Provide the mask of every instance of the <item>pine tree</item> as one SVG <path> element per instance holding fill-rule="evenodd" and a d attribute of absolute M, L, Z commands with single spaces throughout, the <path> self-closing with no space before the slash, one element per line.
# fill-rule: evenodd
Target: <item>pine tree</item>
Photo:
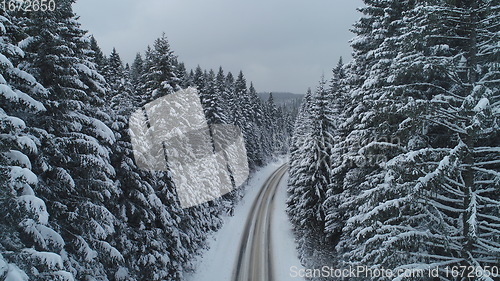
<path fill-rule="evenodd" d="M 476 149 L 478 143 L 491 143 L 491 134 L 498 135 L 493 126 L 497 117 L 490 113 L 489 101 L 492 83 L 478 83 L 477 69 L 489 69 L 480 65 L 478 58 L 484 58 L 484 65 L 489 65 L 490 55 L 495 53 L 490 47 L 484 56 L 477 56 L 476 47 L 484 45 L 477 41 L 478 33 L 488 33 L 484 38 L 491 38 L 489 21 L 480 19 L 479 15 L 486 17 L 491 3 L 485 3 L 480 9 L 476 2 L 463 2 L 450 6 L 440 3 L 420 3 L 414 6 L 409 4 L 394 25 L 400 27 L 398 40 L 387 38 L 376 53 L 385 45 L 390 52 L 398 54 L 373 65 L 369 76 L 378 65 L 389 66 L 384 79 L 380 80 L 381 74 L 374 72 L 378 82 L 371 84 L 367 94 L 379 104 L 376 112 L 364 111 L 371 115 L 373 120 L 382 120 L 379 124 L 360 122 L 361 127 L 383 136 L 384 141 L 368 142 L 359 151 L 365 154 L 370 151 L 383 155 L 385 159 L 373 166 L 358 171 L 357 178 L 363 175 L 367 180 L 354 182 L 361 192 L 351 187 L 345 191 L 343 207 L 356 206 L 348 212 L 349 218 L 343 231 L 346 236 L 342 239 L 337 248 L 347 252 L 342 259 L 351 263 L 390 268 L 428 268 L 450 264 L 483 267 L 492 263 L 487 259 L 498 259 L 498 253 L 490 250 L 496 247 L 495 239 L 485 238 L 498 236 L 498 230 L 490 227 L 483 228 L 484 235 L 477 235 L 481 224 L 492 226 L 491 216 L 499 210 L 489 192 L 495 189 L 485 175 L 496 168 L 492 162 L 482 160 L 483 153 L 496 148 L 485 146 L 486 151 Z M 477 164 L 491 166 L 477 170 L 473 168 Z M 495 72 L 485 70 L 486 77 Z M 390 149 L 381 150 L 381 143 Z M 356 135 L 363 140 L 367 135 Z M 478 217 L 484 218 L 478 223 Z"/>
<path fill-rule="evenodd" d="M 198 65 L 195 70 L 193 76 L 192 74 L 193 85 L 198 88 L 198 89 L 200 92 L 204 90 L 206 87 L 205 75 L 204 72 L 200 66 Z"/>
<path fill-rule="evenodd" d="M 104 77 L 108 83 L 120 83 L 124 76 L 124 68 L 123 63 L 118 53 L 114 47 L 109 57 L 103 71 Z"/>
<path fill-rule="evenodd" d="M 214 71 L 210 70 L 208 74 L 204 79 L 204 87 L 201 91 L 200 96 L 201 100 L 205 113 L 206 118 L 209 125 L 216 124 L 228 124 L 227 118 L 223 110 L 223 106 L 222 97 L 217 91 L 217 83 Z"/>
<path fill-rule="evenodd" d="M 176 76 L 179 80 L 179 86 L 183 89 L 188 88 L 192 83 L 186 69 L 185 64 L 176 60 L 176 61 L 174 64 L 176 71 Z"/>
<path fill-rule="evenodd" d="M 235 80 L 233 74 L 229 71 L 225 78 L 224 89 L 225 89 L 224 94 L 225 99 L 228 107 L 228 115 L 230 123 L 236 125 L 236 115 L 237 105 L 235 93 Z"/>
<path fill-rule="evenodd" d="M 153 100 L 177 91 L 179 87 L 191 85 L 196 73 L 187 74 L 184 65 L 174 56 L 164 34 L 143 56 L 138 53 L 132 67 L 124 66 L 115 48 L 108 58 L 104 56 L 96 40 L 82 30 L 72 9 L 73 0 L 60 0 L 56 11 L 24 13 L 16 13 L 15 18 L 23 26 L 14 26 L 7 15 L 0 16 L 0 85 L 0 209 L 4 215 L 0 220 L 0 279 L 9 279 L 15 275 L 21 279 L 50 280 L 183 280 L 183 272 L 192 270 L 194 257 L 206 246 L 207 235 L 221 227 L 223 212 L 230 213 L 240 195 L 239 190 L 217 200 L 187 209 L 181 209 L 174 190 L 175 184 L 166 172 L 143 171 L 136 165 L 128 126 L 134 122 L 130 114 Z M 200 70 L 202 100 L 210 124 L 237 122 L 245 132 L 253 165 L 263 164 L 270 152 L 270 140 L 265 139 L 267 118 L 253 85 L 248 90 L 242 72 L 236 84 L 230 72 L 226 77 L 221 67 L 216 77 L 214 71 L 204 72 Z"/>
<path fill-rule="evenodd" d="M 447 32 L 438 40 L 434 39 L 436 30 L 430 30 L 424 39 L 430 55 L 426 62 L 434 64 L 435 69 L 445 69 L 446 77 L 427 86 L 435 93 L 430 103 L 428 117 L 431 123 L 430 127 L 447 133 L 449 140 L 445 142 L 435 142 L 437 158 L 427 159 L 423 156 L 421 161 L 429 164 L 415 186 L 428 202 L 425 207 L 433 210 L 431 217 L 445 217 L 446 221 L 441 223 L 449 232 L 437 231 L 425 243 L 432 247 L 437 256 L 460 257 L 463 261 L 457 261 L 456 265 L 474 266 L 482 270 L 483 266 L 493 265 L 500 258 L 498 239 L 500 232 L 492 217 L 499 213 L 500 206 L 494 193 L 499 191 L 493 179 L 498 167 L 496 159 L 490 152 L 498 149 L 498 144 L 494 140 L 498 135 L 498 115 L 495 115 L 498 97 L 493 93 L 498 92 L 498 65 L 494 63 L 500 52 L 494 45 L 500 39 L 491 36 L 498 30 L 498 21 L 493 15 L 498 12 L 498 6 L 489 1 L 461 1 L 450 5 L 422 6 L 422 10 L 432 11 L 435 16 L 442 19 Z M 454 242 L 441 246 L 441 235 L 446 235 Z M 417 10 L 412 20 L 428 18 Z M 432 25 L 433 21 L 427 21 L 428 25 Z"/>
<path fill-rule="evenodd" d="M 92 53 L 89 40 L 79 26 L 71 9 L 72 1 L 61 1 L 54 12 L 35 12 L 30 14 L 26 26 L 27 37 L 24 41 L 24 48 L 27 55 L 23 68 L 34 76 L 50 93 L 40 99 L 48 110 L 44 113 L 28 120 L 41 144 L 40 156 L 34 169 L 41 176 L 37 190 L 46 201 L 49 212 L 58 221 L 61 234 L 65 241 L 67 253 L 64 257 L 64 266 L 72 272 L 77 279 L 92 278 L 107 279 L 109 274 L 124 260 L 121 255 L 106 239 L 115 232 L 116 217 L 105 207 L 105 202 L 112 201 L 119 192 L 112 180 L 116 173 L 109 161 L 110 146 L 114 141 L 114 134 L 105 124 L 107 115 L 100 109 L 104 104 L 104 79 L 96 70 L 95 66 L 88 54 Z"/>
<path fill-rule="evenodd" d="M 331 97 L 327 106 L 336 117 L 326 131 L 335 136 L 329 165 L 331 169 L 326 200 L 318 199 L 315 204 L 309 203 L 316 197 L 301 195 L 311 186 L 310 181 L 317 178 L 308 173 L 311 166 L 318 167 L 321 158 L 312 158 L 309 137 L 315 130 L 314 98 L 308 93 L 297 119 L 291 149 L 288 211 L 294 223 L 303 260 L 312 267 L 318 250 L 326 249 L 336 267 L 364 265 L 374 268 L 409 269 L 427 269 L 452 265 L 471 266 L 481 271 L 499 262 L 498 243 L 499 231 L 496 223 L 500 205 L 494 194 L 498 194 L 498 184 L 494 179 L 498 173 L 498 143 L 498 67 L 498 21 L 494 16 L 499 7 L 491 1 L 366 1 L 363 18 L 354 26 L 358 36 L 352 41 L 354 60 L 346 67 L 336 66 L 330 87 Z M 326 241 L 321 247 L 308 240 L 304 217 L 311 216 L 316 204 L 325 208 L 326 224 L 315 229 L 316 241 Z M 448 279 L 441 270 L 441 279 Z M 486 276 L 481 280 L 493 280 Z"/>
<path fill-rule="evenodd" d="M 47 110 L 42 104 L 31 96 L 43 96 L 47 94 L 47 90 L 37 82 L 33 76 L 18 68 L 16 64 L 24 59 L 24 52 L 15 45 L 20 31 L 9 15 L 2 12 L 0 19 L 0 84 L 1 88 L 0 103 L 0 209 L 2 215 L 0 219 L 0 278 L 8 280 L 19 278 L 26 280 L 31 277 L 40 280 L 73 280 L 72 274 L 64 270 L 61 257 L 64 253 L 65 243 L 61 236 L 52 228 L 53 220 L 49 216 L 45 202 L 35 192 L 38 182 L 37 176 L 32 170 L 32 158 L 38 155 L 38 139 L 30 133 L 24 120 L 27 117 Z"/>
<path fill-rule="evenodd" d="M 93 52 L 93 56 L 94 60 L 93 61 L 96 65 L 96 67 L 99 73 L 103 71 L 106 64 L 107 63 L 106 58 L 98 44 L 98 43 L 94 36 L 90 36 L 90 48 Z"/>
<path fill-rule="evenodd" d="M 280 138 L 282 136 L 280 130 L 282 128 L 282 124 L 279 119 L 282 117 L 278 111 L 272 93 L 269 93 L 269 97 L 265 103 L 263 113 L 263 122 L 264 120 L 263 129 L 263 150 L 266 155 L 273 155 L 281 151 L 282 141 Z"/>
<path fill-rule="evenodd" d="M 331 116 L 328 107 L 328 92 L 325 88 L 325 83 L 323 79 L 312 97 L 310 92 L 306 100 L 312 104 L 303 106 L 303 110 L 307 110 L 305 118 L 310 120 L 311 128 L 302 135 L 296 138 L 291 158 L 293 169 L 289 172 L 294 175 L 289 179 L 289 191 L 291 195 L 288 201 L 288 211 L 295 226 L 296 233 L 299 237 L 299 252 L 302 262 L 313 265 L 307 261 L 308 257 L 313 257 L 320 262 L 324 255 L 321 250 L 315 250 L 325 243 L 325 237 L 323 233 L 325 226 L 325 211 L 323 207 L 327 189 L 330 183 L 330 168 L 331 146 L 333 138 L 331 134 Z M 299 162 L 295 162 L 297 158 L 300 158 Z M 328 247 L 322 250 L 327 251 Z"/>
<path fill-rule="evenodd" d="M 326 217 L 325 230 L 328 236 L 332 237 L 335 244 L 341 234 L 346 220 L 345 213 L 346 210 L 340 207 L 345 201 L 345 196 L 343 183 L 348 167 L 344 161 L 344 156 L 349 147 L 349 143 L 345 141 L 347 136 L 345 128 L 343 126 L 346 122 L 345 109 L 348 102 L 346 95 L 346 75 L 342 58 L 340 58 L 338 64 L 333 70 L 333 75 L 330 81 L 329 91 L 332 98 L 329 105 L 331 112 L 332 119 L 331 133 L 333 137 L 332 151 L 330 159 L 331 170 L 330 179 L 330 184 L 327 191 L 327 197 L 324 203 Z"/>
<path fill-rule="evenodd" d="M 140 84 L 142 75 L 144 71 L 144 62 L 142 57 L 140 53 L 137 53 L 133 63 L 132 63 L 130 71 L 130 78 L 132 85 L 136 85 Z"/>
<path fill-rule="evenodd" d="M 231 118 L 231 109 L 229 106 L 230 96 L 228 92 L 227 93 L 226 77 L 224 71 L 220 66 L 216 76 L 215 87 L 215 91 L 220 98 L 222 111 L 226 114 L 227 122 L 230 122 Z"/>
<path fill-rule="evenodd" d="M 165 95 L 173 93 L 180 89 L 178 85 L 179 81 L 175 74 L 176 71 L 175 64 L 176 59 L 171 50 L 165 34 L 156 40 L 152 49 L 150 47 L 146 52 L 145 61 L 143 64 L 143 74 L 142 81 L 144 84 L 144 89 L 145 101 L 148 102 Z"/>

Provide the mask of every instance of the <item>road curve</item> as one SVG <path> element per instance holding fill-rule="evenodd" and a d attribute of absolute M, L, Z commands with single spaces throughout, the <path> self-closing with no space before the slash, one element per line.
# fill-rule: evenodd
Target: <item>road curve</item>
<path fill-rule="evenodd" d="M 239 251 L 232 276 L 232 281 L 273 281 L 272 245 L 271 236 L 272 213 L 275 195 L 278 186 L 280 182 L 287 170 L 287 164 L 284 164 L 273 173 L 265 182 L 252 205 L 249 215 L 245 224 L 239 247 Z"/>

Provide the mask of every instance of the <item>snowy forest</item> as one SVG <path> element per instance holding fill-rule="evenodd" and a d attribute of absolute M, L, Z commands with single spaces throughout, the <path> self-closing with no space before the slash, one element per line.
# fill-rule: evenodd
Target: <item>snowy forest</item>
<path fill-rule="evenodd" d="M 440 270 L 432 280 L 499 280 L 487 274 L 500 265 L 500 5 L 499 0 L 364 0 L 360 19 L 352 26 L 352 60 L 345 63 L 341 58 L 329 77 L 321 77 L 318 86 L 307 92 L 299 109 L 274 102 L 272 94 L 264 101 L 241 71 L 235 75 L 223 69 L 187 69 L 171 48 L 164 33 L 130 63 L 123 62 L 119 54 L 120 47 L 105 55 L 90 31 L 83 30 L 72 6 L 76 0 L 58 0 L 54 11 L 27 12 L 0 7 L 0 280 L 16 281 L 37 280 L 57 281 L 86 280 L 184 280 L 185 273 L 195 271 L 194 260 L 207 249 L 209 236 L 221 229 L 225 217 L 231 216 L 245 189 L 239 188 L 211 202 L 185 209 L 180 205 L 171 173 L 146 171 L 139 168 L 135 160 L 129 129 L 129 118 L 136 110 L 157 99 L 189 87 L 197 88 L 208 125 L 229 124 L 238 126 L 243 134 L 250 170 L 255 171 L 274 158 L 289 154 L 289 169 L 287 211 L 295 235 L 299 258 L 305 268 L 365 266 L 373 269 Z M 473 272 L 473 277 L 450 275 L 446 268 L 462 266 Z"/>
<path fill-rule="evenodd" d="M 417 270 L 441 269 L 437 278 L 414 278 L 410 280 L 498 280 L 487 273 L 500 264 L 500 64 L 500 6 L 497 0 L 434 0 L 430 1 L 408 0 L 364 0 L 366 6 L 360 9 L 363 17 L 352 26 L 355 37 L 351 42 L 354 60 L 344 65 L 342 59 L 334 69 L 331 79 L 322 78 L 317 89 L 308 92 L 296 122 L 291 147 L 288 211 L 294 226 L 301 261 L 307 268 L 363 266 L 374 268 Z M 445 267 L 466 266 L 465 274 L 447 275 Z"/>
<path fill-rule="evenodd" d="M 266 163 L 270 158 L 287 153 L 294 119 L 293 115 L 273 102 L 272 95 L 266 102 L 259 99 L 253 84 L 249 85 L 241 72 L 236 76 L 223 70 L 204 70 L 200 67 L 188 71 L 172 51 L 165 35 L 159 38 L 130 64 L 124 64 L 116 50 L 105 56 L 94 38 L 81 28 L 77 17 L 72 9 L 73 0 L 60 0 L 55 11 L 35 12 L 1 11 L 0 24 L 0 280 L 182 280 L 184 272 L 193 270 L 192 260 L 206 247 L 207 236 L 221 227 L 222 216 L 230 213 L 241 195 L 241 188 L 217 200 L 187 209 L 180 207 L 170 175 L 166 172 L 149 172 L 138 169 L 134 160 L 127 120 L 132 112 L 153 100 L 191 86 L 197 88 L 209 124 L 235 124 L 243 131 L 251 170 Z"/>

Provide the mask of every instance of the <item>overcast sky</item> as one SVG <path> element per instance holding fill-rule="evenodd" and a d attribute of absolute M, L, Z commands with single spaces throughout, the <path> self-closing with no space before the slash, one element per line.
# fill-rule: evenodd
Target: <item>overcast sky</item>
<path fill-rule="evenodd" d="M 354 22 L 362 16 L 355 9 L 363 5 L 361 0 L 154 0 L 78 0 L 74 9 L 79 16 L 83 27 L 95 36 L 104 52 L 108 55 L 115 46 L 125 62 L 132 62 L 137 52 L 142 52 L 165 32 L 174 52 L 186 65 L 188 69 L 195 68 L 198 64 L 205 69 L 218 69 L 220 64 L 226 72 L 231 70 L 235 75 L 242 69 L 248 82 L 253 81 L 257 91 L 287 91 L 297 93 L 304 93 L 308 87 L 315 87 L 322 74 L 328 78 L 339 57 L 343 56 L 345 61 L 350 60 L 351 50 L 348 42 L 354 35 L 348 31 Z"/>

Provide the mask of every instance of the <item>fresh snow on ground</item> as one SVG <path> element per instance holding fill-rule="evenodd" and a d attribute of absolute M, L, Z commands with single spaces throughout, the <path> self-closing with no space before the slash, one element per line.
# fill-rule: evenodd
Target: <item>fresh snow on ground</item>
<path fill-rule="evenodd" d="M 280 159 L 258 170 L 251 178 L 246 189 L 246 194 L 235 208 L 234 217 L 224 217 L 224 226 L 210 238 L 209 244 L 210 248 L 203 256 L 199 258 L 197 268 L 195 273 L 190 273 L 185 276 L 187 281 L 197 281 L 201 280 L 210 281 L 230 281 L 232 273 L 236 263 L 238 249 L 246 220 L 251 210 L 252 203 L 256 198 L 258 192 L 264 183 L 273 172 L 287 161 L 287 159 Z M 278 191 L 275 198 L 272 232 L 273 230 L 273 243 L 275 258 L 273 262 L 276 281 L 301 281 L 304 279 L 294 278 L 290 277 L 290 267 L 295 266 L 298 268 L 302 268 L 297 257 L 296 248 L 292 232 L 292 227 L 285 212 L 286 190 L 287 175 L 282 180 Z"/>
<path fill-rule="evenodd" d="M 292 225 L 285 210 L 286 209 L 287 189 L 288 173 L 286 173 L 279 185 L 278 190 L 276 194 L 274 208 L 272 230 L 272 238 L 274 258 L 273 263 L 275 275 L 275 281 L 302 281 L 306 279 L 296 277 L 290 277 L 296 275 L 297 270 L 302 269 L 303 268 L 297 256 L 296 247 L 292 230 Z M 292 267 L 294 267 L 294 272 L 290 272 Z"/>

